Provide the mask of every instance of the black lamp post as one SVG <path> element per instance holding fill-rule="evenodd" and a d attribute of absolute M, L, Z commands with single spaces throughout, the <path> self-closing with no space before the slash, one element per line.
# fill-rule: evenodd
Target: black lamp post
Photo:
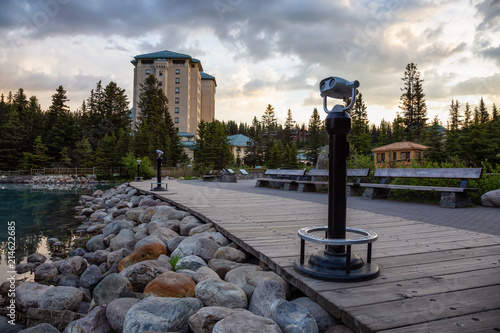
<path fill-rule="evenodd" d="M 161 165 L 163 152 L 162 151 L 157 149 L 156 151 L 157 155 L 157 180 L 156 187 L 151 190 L 154 191 L 166 191 L 166 188 L 163 188 L 161 185 Z"/>
<path fill-rule="evenodd" d="M 359 281 L 374 278 L 379 275 L 379 269 L 377 265 L 371 262 L 371 256 L 372 244 L 378 237 L 376 233 L 360 229 L 346 227 L 346 211 L 347 159 L 349 148 L 347 136 L 351 131 L 351 118 L 348 112 L 353 106 L 359 85 L 358 81 L 350 82 L 344 79 L 336 77 L 330 77 L 320 81 L 320 92 L 323 99 L 323 108 L 328 115 L 325 121 L 325 127 L 329 137 L 329 181 L 328 204 L 328 227 L 310 227 L 300 229 L 298 233 L 301 239 L 300 254 L 300 261 L 295 263 L 295 269 L 301 273 L 319 279 L 334 281 Z M 308 241 L 325 245 L 325 249 L 314 252 L 310 257 L 308 263 L 304 263 L 305 241 Z M 353 244 L 368 244 L 367 259 L 366 263 L 357 255 L 350 251 Z M 327 97 L 342 99 L 351 98 L 350 106 L 335 105 L 331 111 L 327 109 Z M 363 237 L 346 239 L 347 232 L 358 234 Z M 322 237 L 317 235 L 319 231 L 326 232 L 326 236 Z"/>

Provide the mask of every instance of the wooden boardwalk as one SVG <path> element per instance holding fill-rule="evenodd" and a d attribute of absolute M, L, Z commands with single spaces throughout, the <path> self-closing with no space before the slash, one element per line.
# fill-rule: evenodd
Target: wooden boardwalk
<path fill-rule="evenodd" d="M 272 269 L 356 332 L 500 332 L 500 237 L 466 231 L 351 209 L 347 213 L 347 226 L 367 229 L 377 232 L 380 239 L 373 244 L 373 261 L 379 265 L 382 275 L 371 281 L 351 283 L 326 282 L 309 278 L 295 272 L 292 264 L 299 258 L 299 241 L 297 230 L 303 227 L 325 225 L 327 217 L 327 206 L 322 204 L 252 193 L 244 193 L 226 189 L 205 187 L 184 182 L 168 181 L 168 192 L 153 192 L 208 222 L 213 222 L 219 231 L 250 253 L 268 265 Z M 307 256 L 321 247 L 306 241 Z M 131 183 L 141 190 L 150 190 L 150 182 Z M 354 252 L 365 258 L 366 246 L 352 247 Z"/>

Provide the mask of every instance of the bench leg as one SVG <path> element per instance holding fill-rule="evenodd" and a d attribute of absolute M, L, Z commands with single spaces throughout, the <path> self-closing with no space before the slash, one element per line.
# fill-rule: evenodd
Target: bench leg
<path fill-rule="evenodd" d="M 316 186 L 315 184 L 301 183 L 299 185 L 298 183 L 297 191 L 300 192 L 316 192 Z"/>
<path fill-rule="evenodd" d="M 257 180 L 256 183 L 255 187 L 267 187 L 268 185 L 268 181 Z"/>
<path fill-rule="evenodd" d="M 364 190 L 362 187 L 358 186 L 347 186 L 347 196 L 362 196 L 364 191 Z"/>
<path fill-rule="evenodd" d="M 439 206 L 443 208 L 462 208 L 470 206 L 473 206 L 471 199 L 468 193 L 441 192 L 441 195 L 440 202 Z"/>
<path fill-rule="evenodd" d="M 387 194 L 387 190 L 382 188 L 366 188 L 364 192 L 363 193 L 362 198 L 365 199 L 371 200 L 372 199 L 386 199 L 388 195 Z"/>
<path fill-rule="evenodd" d="M 296 183 L 285 183 L 283 188 L 284 190 L 293 191 L 297 191 L 298 189 L 298 184 Z"/>

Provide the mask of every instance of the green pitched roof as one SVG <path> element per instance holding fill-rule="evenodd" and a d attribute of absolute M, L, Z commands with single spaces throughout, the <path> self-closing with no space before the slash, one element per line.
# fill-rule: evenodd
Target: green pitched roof
<path fill-rule="evenodd" d="M 237 134 L 237 135 L 228 136 L 227 138 L 229 142 L 230 145 L 233 146 L 246 147 L 250 138 L 246 136 L 241 134 Z"/>
<path fill-rule="evenodd" d="M 192 59 L 192 57 L 188 55 L 174 52 L 166 50 L 162 51 L 156 52 L 146 54 L 138 55 L 133 58 L 138 59 Z M 199 60 L 197 61 L 193 61 L 195 62 L 199 62 Z"/>
<path fill-rule="evenodd" d="M 201 70 L 200 75 L 202 80 L 213 80 L 215 82 L 215 86 L 217 86 L 215 77 L 208 74 L 202 71 Z"/>

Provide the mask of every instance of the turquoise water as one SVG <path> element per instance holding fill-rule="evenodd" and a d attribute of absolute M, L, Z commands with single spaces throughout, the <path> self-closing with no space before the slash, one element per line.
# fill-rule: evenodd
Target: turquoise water
<path fill-rule="evenodd" d="M 56 237 L 69 246 L 75 235 L 74 231 L 81 222 L 81 220 L 74 218 L 75 212 L 74 207 L 78 205 L 78 199 L 83 194 L 91 194 L 97 189 L 102 189 L 112 187 L 107 185 L 90 185 L 82 187 L 75 185 L 45 185 L 35 186 L 12 184 L 0 184 L 0 284 L 6 281 L 10 269 L 7 264 L 9 243 L 9 226 L 15 222 L 15 256 L 16 264 L 25 262 L 28 255 L 35 252 L 41 253 L 50 258 L 51 249 L 46 242 L 47 238 Z M 17 274 L 17 279 L 33 277 L 29 272 L 24 274 Z"/>

